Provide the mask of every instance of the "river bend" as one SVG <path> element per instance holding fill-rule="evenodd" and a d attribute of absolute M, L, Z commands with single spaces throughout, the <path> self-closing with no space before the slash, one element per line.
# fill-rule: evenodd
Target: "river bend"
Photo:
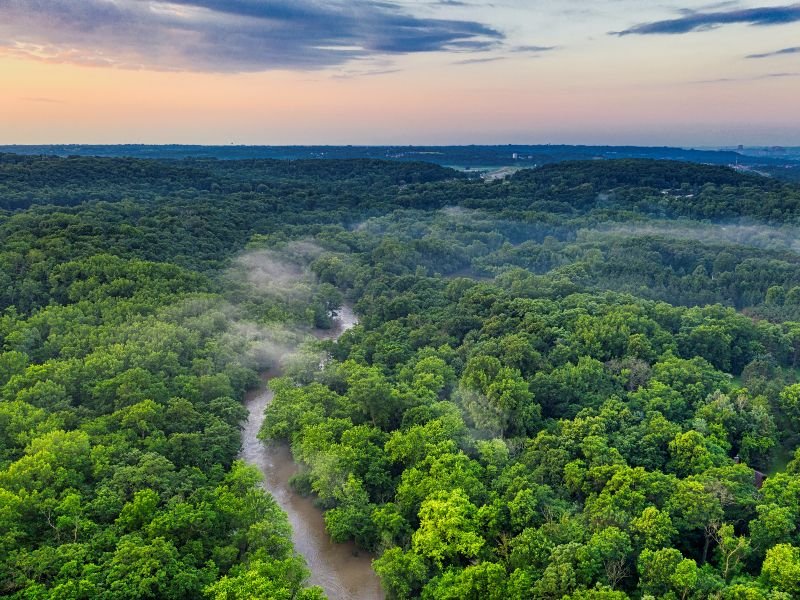
<path fill-rule="evenodd" d="M 286 444 L 263 444 L 257 436 L 264 420 L 264 411 L 273 398 L 273 392 L 266 387 L 266 383 L 272 378 L 280 375 L 280 367 L 262 375 L 262 385 L 246 395 L 245 403 L 249 416 L 242 431 L 242 459 L 259 469 L 263 476 L 265 489 L 274 496 L 277 502 L 287 515 L 292 528 L 292 540 L 296 551 L 303 556 L 312 574 L 309 584 L 321 586 L 330 600 L 382 600 L 384 596 L 379 580 L 371 567 L 372 556 L 368 553 L 358 550 L 353 543 L 339 544 L 332 542 L 325 529 L 322 512 L 314 506 L 312 499 L 298 494 L 290 487 L 289 480 L 299 470 Z M 343 333 L 357 324 L 357 319 L 349 307 L 343 307 L 337 320 L 337 327 L 329 331 L 319 333 L 320 339 L 337 339 Z"/>

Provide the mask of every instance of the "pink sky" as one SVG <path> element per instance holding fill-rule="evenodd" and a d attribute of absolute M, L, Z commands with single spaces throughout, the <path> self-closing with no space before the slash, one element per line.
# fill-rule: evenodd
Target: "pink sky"
<path fill-rule="evenodd" d="M 52 0 L 53 22 L 31 21 L 21 0 L 0 11 L 0 75 L 4 91 L 0 96 L 0 143 L 205 143 L 210 144 L 577 143 L 701 145 L 754 144 L 800 145 L 800 52 L 791 51 L 800 43 L 800 20 L 774 24 L 750 23 L 759 4 L 740 3 L 741 22 L 680 33 L 608 35 L 649 23 L 668 28 L 683 15 L 677 8 L 642 9 L 624 0 L 607 3 L 607 11 L 581 12 L 578 2 L 552 3 L 549 11 L 511 0 L 492 12 L 479 5 L 415 9 L 403 2 L 390 15 L 364 13 L 381 33 L 379 40 L 359 21 L 358 29 L 342 16 L 342 40 L 358 40 L 326 49 L 327 37 L 314 33 L 305 44 L 265 46 L 260 36 L 236 48 L 235 28 L 245 24 L 214 8 L 215 0 L 201 0 L 202 10 L 152 2 L 154 11 L 177 11 L 179 19 L 199 19 L 205 28 L 225 24 L 223 40 L 196 26 L 189 49 L 207 43 L 196 56 L 169 38 L 171 29 L 152 30 L 159 22 L 145 23 L 154 37 L 138 46 L 137 39 L 151 34 L 128 30 L 130 14 L 108 24 L 108 37 L 82 33 L 78 16 L 58 13 L 64 3 Z M 391 36 L 399 15 L 412 15 L 426 36 L 432 22 L 450 40 L 430 49 L 427 37 Z M 701 20 L 713 20 L 718 12 L 696 8 Z M 286 35 L 268 28 L 257 36 Z M 216 62 L 218 42 L 225 61 Z M 86 13 L 80 19 L 108 18 Z M 260 7 L 271 3 L 243 0 Z"/>

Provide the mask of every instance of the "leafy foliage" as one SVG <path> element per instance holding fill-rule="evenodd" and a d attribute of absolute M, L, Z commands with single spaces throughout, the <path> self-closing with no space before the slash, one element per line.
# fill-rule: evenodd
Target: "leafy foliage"
<path fill-rule="evenodd" d="M 376 553 L 375 568 L 392 598 L 784 598 L 798 594 L 800 431 L 800 263 L 793 246 L 800 190 L 795 186 L 712 167 L 643 161 L 565 163 L 519 174 L 504 182 L 477 182 L 431 164 L 364 161 L 314 162 L 23 158 L 0 156 L 0 241 L 0 594 L 15 597 L 197 598 L 321 598 L 321 590 L 303 587 L 309 572 L 292 550 L 287 519 L 259 486 L 256 472 L 237 461 L 243 396 L 261 367 L 247 351 L 256 325 L 327 326 L 343 295 L 356 307 L 361 323 L 337 342 L 319 342 L 331 360 L 297 365 L 274 383 L 262 437 L 288 441 L 303 469 L 297 485 L 316 496 L 331 535 Z M 247 248 L 292 261 L 286 272 L 262 270 L 256 278 L 236 256 Z M 755 469 L 770 475 L 758 488 Z"/>

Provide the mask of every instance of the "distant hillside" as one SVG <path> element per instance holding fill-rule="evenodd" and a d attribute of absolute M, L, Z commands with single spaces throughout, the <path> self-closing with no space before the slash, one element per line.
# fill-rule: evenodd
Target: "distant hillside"
<path fill-rule="evenodd" d="M 545 212 L 584 211 L 597 209 L 626 210 L 671 217 L 682 216 L 705 219 L 731 219 L 743 217 L 772 222 L 796 222 L 800 217 L 800 186 L 756 175 L 741 173 L 726 167 L 695 164 L 684 162 L 637 159 L 602 161 L 569 161 L 518 172 L 505 185 L 502 207 Z M 497 197 L 470 202 L 476 208 L 497 208 Z"/>
<path fill-rule="evenodd" d="M 582 214 L 595 211 L 630 211 L 655 216 L 719 219 L 749 218 L 769 222 L 800 222 L 800 185 L 720 166 L 652 159 L 625 159 L 566 161 L 523 170 L 503 181 L 483 181 L 459 171 L 426 162 L 379 161 L 371 159 L 288 160 L 260 159 L 234 160 L 194 159 L 158 159 L 28 156 L 0 153 L 0 209 L 17 210 L 38 204 L 73 206 L 90 201 L 117 202 L 127 200 L 169 202 L 236 194 L 249 202 L 283 207 L 287 211 L 298 205 L 326 211 L 348 210 L 357 207 L 372 211 L 399 208 L 434 209 L 452 205 L 496 211 L 534 211 L 542 216 L 555 213 Z"/>
<path fill-rule="evenodd" d="M 224 161 L 201 159 L 164 160 L 160 159 L 36 156 L 30 155 L 0 154 L 0 208 L 15 210 L 37 204 L 50 204 L 69 206 L 92 200 L 117 201 L 125 199 L 147 200 L 194 191 L 206 193 L 264 192 L 294 194 L 305 188 L 314 192 L 350 194 L 356 189 L 381 193 L 389 187 L 426 183 L 466 177 L 457 171 L 426 162 L 390 162 L 358 159 L 318 161 L 283 161 L 269 159 Z"/>
<path fill-rule="evenodd" d="M 458 146 L 233 146 L 161 145 L 42 145 L 38 146 L 0 146 L 0 152 L 37 155 L 153 158 L 208 158 L 224 160 L 259 159 L 282 159 L 293 160 L 316 159 L 375 159 L 397 161 L 421 161 L 473 170 L 504 166 L 529 167 L 570 160 L 640 158 L 675 160 L 707 164 L 776 167 L 800 164 L 795 155 L 747 155 L 730 150 L 689 149 L 669 147 L 545 145 L 480 145 Z"/>
<path fill-rule="evenodd" d="M 780 184 L 776 182 L 769 182 L 756 175 L 739 173 L 730 168 L 685 162 L 642 159 L 623 159 L 607 161 L 569 161 L 547 165 L 535 170 L 522 170 L 514 176 L 515 182 L 539 182 L 548 184 L 575 185 L 591 180 L 594 185 L 609 189 L 624 186 L 646 187 L 664 189 L 680 188 L 687 185 L 693 188 L 707 184 L 724 185 L 741 185 L 746 183 L 772 187 Z"/>

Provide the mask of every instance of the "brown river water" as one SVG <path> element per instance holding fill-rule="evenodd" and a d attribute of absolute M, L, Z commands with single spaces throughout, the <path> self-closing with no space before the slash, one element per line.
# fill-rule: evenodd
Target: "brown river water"
<path fill-rule="evenodd" d="M 292 529 L 292 538 L 295 550 L 304 557 L 312 574 L 309 583 L 321 586 L 330 600 L 381 600 L 385 597 L 378 578 L 372 569 L 371 562 L 374 557 L 368 553 L 358 550 L 353 543 L 337 544 L 330 539 L 325 529 L 322 512 L 314 506 L 313 499 L 297 494 L 289 484 L 289 479 L 299 470 L 286 444 L 264 444 L 256 437 L 264 420 L 264 411 L 272 399 L 273 393 L 264 386 L 247 394 L 244 404 L 250 413 L 242 432 L 242 448 L 241 457 L 248 463 L 258 468 L 264 477 L 264 487 L 275 499 L 288 516 Z M 344 306 L 340 312 L 336 329 L 318 334 L 321 339 L 336 339 L 343 333 L 357 324 L 357 318 L 349 307 Z M 265 385 L 272 377 L 280 376 L 280 368 L 261 375 Z"/>

